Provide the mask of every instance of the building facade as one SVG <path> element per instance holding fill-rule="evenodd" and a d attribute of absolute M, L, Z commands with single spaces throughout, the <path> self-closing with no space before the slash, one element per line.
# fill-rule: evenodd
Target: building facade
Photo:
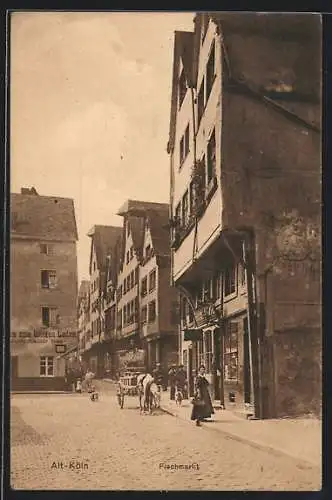
<path fill-rule="evenodd" d="M 169 205 L 165 204 L 154 211 L 145 211 L 145 219 L 142 258 L 139 270 L 140 278 L 140 315 L 142 335 L 146 348 L 148 366 L 152 368 L 159 362 L 163 373 L 167 373 L 169 367 L 178 363 L 178 293 L 176 289 L 170 286 L 170 246 L 168 217 L 169 219 Z"/>
<path fill-rule="evenodd" d="M 35 189 L 23 189 L 20 194 L 11 193 L 11 241 L 10 245 L 11 259 L 11 390 L 63 390 L 65 386 L 65 362 L 62 355 L 77 344 L 77 260 L 76 249 L 77 233 L 73 200 L 65 198 L 38 195 Z"/>
<path fill-rule="evenodd" d="M 91 245 L 89 269 L 90 278 L 89 283 L 89 321 L 86 330 L 85 348 L 81 352 L 82 357 L 91 370 L 99 377 L 103 376 L 105 372 L 105 358 L 107 358 L 107 345 L 105 345 L 105 325 L 104 314 L 103 293 L 107 276 L 107 267 L 108 259 L 112 252 L 121 233 L 121 227 L 94 225 L 87 235 L 91 238 Z"/>
<path fill-rule="evenodd" d="M 202 361 L 206 366 L 214 396 L 223 406 L 254 414 L 260 418 L 320 411 L 321 349 L 320 316 L 320 184 L 320 24 L 318 16 L 228 13 L 215 15 L 197 14 L 193 32 L 175 32 L 169 147 L 171 167 L 172 280 L 181 293 L 181 357 L 188 370 L 191 391 L 195 372 Z M 304 72 L 314 54 L 315 62 L 309 79 Z M 302 187 L 294 193 L 294 184 Z"/>

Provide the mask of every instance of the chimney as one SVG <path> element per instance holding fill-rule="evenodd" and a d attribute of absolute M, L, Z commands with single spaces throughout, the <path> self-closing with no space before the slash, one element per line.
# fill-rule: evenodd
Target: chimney
<path fill-rule="evenodd" d="M 27 188 L 21 188 L 21 194 L 26 195 L 31 195 L 38 196 L 38 192 L 36 191 L 35 187 L 31 187 L 31 189 Z"/>

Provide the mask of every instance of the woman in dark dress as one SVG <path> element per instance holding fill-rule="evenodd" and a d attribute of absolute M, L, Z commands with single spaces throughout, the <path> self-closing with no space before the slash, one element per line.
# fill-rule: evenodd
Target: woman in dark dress
<path fill-rule="evenodd" d="M 201 421 L 207 418 L 211 417 L 214 411 L 208 387 L 209 383 L 205 376 L 205 365 L 200 365 L 199 372 L 195 380 L 195 393 L 193 401 L 193 405 L 191 417 L 191 420 L 195 420 L 197 426 L 201 426 Z"/>

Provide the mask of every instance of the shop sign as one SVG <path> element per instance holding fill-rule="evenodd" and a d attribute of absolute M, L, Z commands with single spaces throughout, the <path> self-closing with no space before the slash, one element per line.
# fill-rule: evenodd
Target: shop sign
<path fill-rule="evenodd" d="M 184 332 L 184 341 L 198 341 L 202 339 L 203 337 L 203 333 L 202 329 L 185 329 Z"/>
<path fill-rule="evenodd" d="M 18 343 L 46 343 L 50 340 L 60 340 L 64 339 L 77 340 L 77 332 L 69 330 L 62 330 L 40 329 L 35 329 L 31 331 L 12 331 L 10 341 Z"/>

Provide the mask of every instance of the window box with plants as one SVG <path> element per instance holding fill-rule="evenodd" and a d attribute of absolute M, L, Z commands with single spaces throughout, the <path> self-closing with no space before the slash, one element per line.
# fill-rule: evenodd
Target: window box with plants
<path fill-rule="evenodd" d="M 204 212 L 206 206 L 205 197 L 206 184 L 205 181 L 205 163 L 202 159 L 193 164 L 191 175 L 192 189 L 193 201 L 192 199 L 193 214 L 197 217 L 201 217 Z"/>

